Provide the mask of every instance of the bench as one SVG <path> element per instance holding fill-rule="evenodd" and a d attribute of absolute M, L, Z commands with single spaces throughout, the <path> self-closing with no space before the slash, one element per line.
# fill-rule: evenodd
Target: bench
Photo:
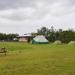
<path fill-rule="evenodd" d="M 6 56 L 6 52 L 7 52 L 5 47 L 4 47 L 0 49 L 0 53 L 4 53 Z"/>

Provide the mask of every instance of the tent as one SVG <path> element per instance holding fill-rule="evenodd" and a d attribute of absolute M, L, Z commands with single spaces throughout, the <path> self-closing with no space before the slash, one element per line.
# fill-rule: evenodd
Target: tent
<path fill-rule="evenodd" d="M 34 38 L 33 37 L 32 44 L 48 44 L 48 41 L 44 36 L 40 35 L 42 36 L 39 35 L 37 36 Z"/>

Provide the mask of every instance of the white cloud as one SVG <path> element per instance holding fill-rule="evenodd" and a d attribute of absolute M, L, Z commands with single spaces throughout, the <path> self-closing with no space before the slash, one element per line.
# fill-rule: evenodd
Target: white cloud
<path fill-rule="evenodd" d="M 71 3 L 70 0 L 37 0 L 39 1 L 35 0 L 36 1 L 32 0 L 32 1 L 29 0 L 26 2 L 26 0 L 18 1 L 16 1 L 16 4 L 14 0 L 11 4 L 9 1 L 9 0 L 7 1 L 12 5 L 5 5 L 8 7 L 10 6 L 10 8 L 8 8 L 8 9 L 4 7 L 1 8 L 0 13 L 0 32 L 5 32 L 9 33 L 7 32 L 12 33 L 10 32 L 19 33 L 31 32 L 35 31 L 42 26 L 44 26 L 51 27 L 49 26 L 54 25 L 54 27 L 58 29 L 59 28 L 67 29 L 68 28 L 75 28 L 75 21 L 74 23 L 75 17 L 74 18 L 75 14 L 75 4 L 74 6 L 75 1 L 73 0 L 72 1 Z M 29 4 L 24 6 L 24 5 L 22 7 L 22 4 L 26 4 L 27 3 L 29 3 Z M 21 5 L 20 2 L 22 3 Z M 3 8 L 3 11 L 2 9 Z"/>

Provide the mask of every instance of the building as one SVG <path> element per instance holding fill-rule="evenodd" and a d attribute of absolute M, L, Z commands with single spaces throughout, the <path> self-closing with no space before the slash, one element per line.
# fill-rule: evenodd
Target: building
<path fill-rule="evenodd" d="M 20 42 L 30 42 L 32 39 L 34 37 L 30 34 L 26 34 L 18 36 L 19 43 Z"/>

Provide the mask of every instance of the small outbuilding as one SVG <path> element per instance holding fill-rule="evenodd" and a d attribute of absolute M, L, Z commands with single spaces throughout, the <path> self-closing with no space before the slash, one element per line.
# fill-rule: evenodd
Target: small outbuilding
<path fill-rule="evenodd" d="M 33 37 L 32 38 L 31 34 L 26 34 L 18 36 L 19 43 L 20 42 L 30 42 Z"/>
<path fill-rule="evenodd" d="M 44 37 L 46 36 L 41 35 L 37 35 L 39 36 L 34 37 L 32 41 L 32 44 L 48 44 L 50 42 Z"/>

